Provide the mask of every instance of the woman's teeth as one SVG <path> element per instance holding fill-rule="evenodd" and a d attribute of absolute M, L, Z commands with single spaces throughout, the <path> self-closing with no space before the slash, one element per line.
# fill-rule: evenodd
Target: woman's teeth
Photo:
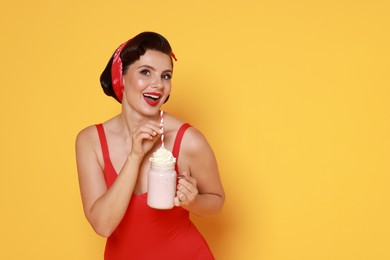
<path fill-rule="evenodd" d="M 155 101 L 157 101 L 160 97 L 156 95 L 147 94 L 143 94 L 143 96 L 151 99 Z"/>

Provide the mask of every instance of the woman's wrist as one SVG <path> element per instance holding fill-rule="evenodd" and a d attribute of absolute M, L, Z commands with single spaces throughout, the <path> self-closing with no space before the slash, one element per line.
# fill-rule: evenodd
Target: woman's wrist
<path fill-rule="evenodd" d="M 136 155 L 132 153 L 131 152 L 128 156 L 128 159 L 126 159 L 130 162 L 138 164 L 142 164 L 141 163 L 143 159 L 142 156 Z"/>

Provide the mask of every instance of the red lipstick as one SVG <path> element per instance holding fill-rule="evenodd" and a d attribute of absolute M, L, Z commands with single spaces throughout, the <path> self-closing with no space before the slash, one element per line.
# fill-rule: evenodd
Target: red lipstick
<path fill-rule="evenodd" d="M 143 95 L 145 102 L 152 106 L 156 106 L 158 105 L 162 95 L 161 93 L 153 92 L 144 92 Z"/>

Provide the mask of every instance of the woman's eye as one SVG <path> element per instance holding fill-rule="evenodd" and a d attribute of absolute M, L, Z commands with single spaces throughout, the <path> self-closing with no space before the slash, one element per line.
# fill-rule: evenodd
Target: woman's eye
<path fill-rule="evenodd" d="M 170 74 L 165 74 L 161 76 L 163 77 L 161 78 L 168 80 L 172 78 L 172 75 Z"/>
<path fill-rule="evenodd" d="M 150 75 L 150 71 L 146 69 L 142 70 L 139 72 L 144 75 Z"/>

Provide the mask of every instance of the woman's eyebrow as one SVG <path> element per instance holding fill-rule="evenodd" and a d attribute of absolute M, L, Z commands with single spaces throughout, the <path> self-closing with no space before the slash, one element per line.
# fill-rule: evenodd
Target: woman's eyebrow
<path fill-rule="evenodd" d="M 142 65 L 137 68 L 138 69 L 143 68 L 144 67 L 149 68 L 153 70 L 155 70 L 155 68 L 149 65 Z"/>
<path fill-rule="evenodd" d="M 148 68 L 152 70 L 156 70 L 154 67 L 146 64 L 142 65 L 141 65 L 136 69 L 144 68 Z M 172 73 L 172 70 L 171 69 L 168 69 L 163 71 L 165 74 L 165 72 L 169 72 Z"/>

